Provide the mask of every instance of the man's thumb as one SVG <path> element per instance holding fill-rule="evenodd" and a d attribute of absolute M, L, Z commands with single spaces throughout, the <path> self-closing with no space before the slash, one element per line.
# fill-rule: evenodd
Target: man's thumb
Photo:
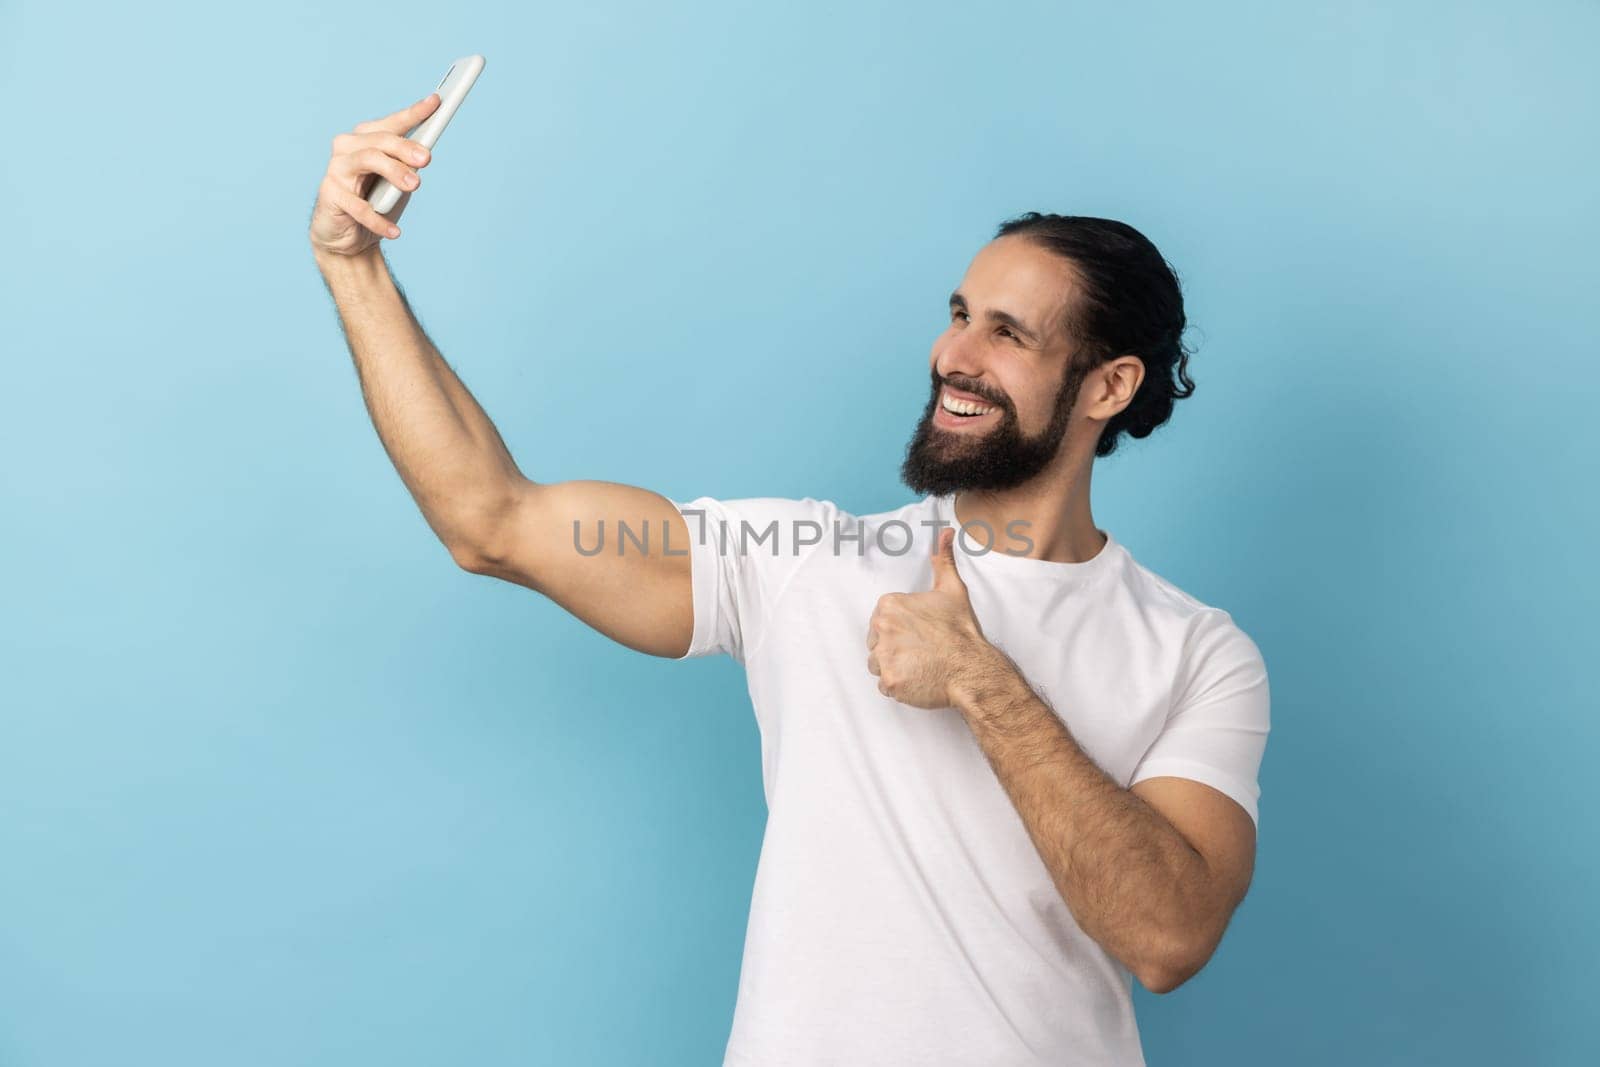
<path fill-rule="evenodd" d="M 958 572 L 955 559 L 954 548 L 956 532 L 953 528 L 941 529 L 932 556 L 933 590 L 965 590 L 965 585 Z"/>

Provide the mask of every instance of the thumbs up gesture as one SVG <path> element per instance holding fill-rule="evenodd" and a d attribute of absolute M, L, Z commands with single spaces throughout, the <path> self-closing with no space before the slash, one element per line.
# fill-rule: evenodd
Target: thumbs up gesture
<path fill-rule="evenodd" d="M 933 586 L 924 593 L 888 593 L 880 598 L 870 618 L 867 640 L 869 672 L 879 678 L 878 691 L 902 703 L 925 708 L 953 707 L 951 685 L 965 671 L 983 667 L 997 651 L 986 639 L 971 606 L 966 585 L 956 569 L 953 529 L 942 529 L 932 554 Z"/>

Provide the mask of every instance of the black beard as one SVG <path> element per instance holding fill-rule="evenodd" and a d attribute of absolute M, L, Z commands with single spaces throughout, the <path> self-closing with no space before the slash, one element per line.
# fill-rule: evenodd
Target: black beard
<path fill-rule="evenodd" d="M 1070 413 L 1083 378 L 1070 366 L 1058 394 L 1051 422 L 1037 438 L 1023 436 L 1011 401 L 952 382 L 952 387 L 972 392 L 1001 408 L 999 425 L 982 437 L 972 439 L 935 427 L 932 421 L 938 406 L 942 381 L 936 371 L 932 373 L 932 395 L 908 445 L 901 469 L 901 479 L 914 493 L 942 496 L 961 490 L 1003 490 L 1020 486 L 1039 474 L 1057 454 L 1068 427 Z"/>

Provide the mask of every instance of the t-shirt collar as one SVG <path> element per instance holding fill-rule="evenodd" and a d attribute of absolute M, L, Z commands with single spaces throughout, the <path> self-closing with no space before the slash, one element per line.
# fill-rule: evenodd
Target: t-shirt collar
<path fill-rule="evenodd" d="M 957 554 L 986 573 L 1018 576 L 1059 583 L 1075 584 L 1094 580 L 1116 568 L 1126 550 L 1107 530 L 1100 529 L 1106 540 L 1098 553 L 1089 560 L 1078 562 L 1052 561 L 1014 554 L 1025 547 L 1019 538 L 1008 533 L 1004 527 L 995 530 L 992 544 L 986 552 L 984 542 L 989 533 L 983 527 L 975 525 L 957 539 Z M 927 496 L 926 501 L 931 504 L 936 519 L 955 524 L 955 493 L 940 496 Z"/>

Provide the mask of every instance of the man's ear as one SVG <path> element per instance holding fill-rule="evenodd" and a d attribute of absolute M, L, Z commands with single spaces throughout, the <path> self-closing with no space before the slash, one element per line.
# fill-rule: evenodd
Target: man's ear
<path fill-rule="evenodd" d="M 1097 394 L 1087 414 L 1098 419 L 1108 420 L 1126 408 L 1131 402 L 1145 376 L 1145 365 L 1139 357 L 1132 355 L 1118 356 L 1093 370 L 1090 374 L 1089 383 L 1096 383 Z"/>

